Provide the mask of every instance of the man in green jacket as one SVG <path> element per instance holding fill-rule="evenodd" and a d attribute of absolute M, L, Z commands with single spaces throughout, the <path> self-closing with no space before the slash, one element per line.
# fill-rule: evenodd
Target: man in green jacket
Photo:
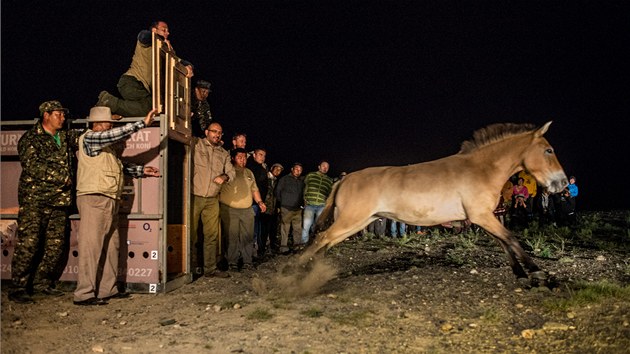
<path fill-rule="evenodd" d="M 305 179 L 304 199 L 305 203 L 303 218 L 302 241 L 303 244 L 308 244 L 311 227 L 322 212 L 325 206 L 326 200 L 332 189 L 333 181 L 331 177 L 327 176 L 327 173 L 329 169 L 329 163 L 323 159 L 318 166 L 318 171 L 308 173 Z"/>

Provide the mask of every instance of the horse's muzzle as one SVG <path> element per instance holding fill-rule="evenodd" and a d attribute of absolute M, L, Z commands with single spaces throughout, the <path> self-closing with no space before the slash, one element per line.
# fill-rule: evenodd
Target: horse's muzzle
<path fill-rule="evenodd" d="M 553 179 L 550 184 L 546 187 L 548 191 L 552 194 L 560 192 L 568 185 L 568 180 L 565 174 L 563 173 L 561 177 L 556 179 Z"/>

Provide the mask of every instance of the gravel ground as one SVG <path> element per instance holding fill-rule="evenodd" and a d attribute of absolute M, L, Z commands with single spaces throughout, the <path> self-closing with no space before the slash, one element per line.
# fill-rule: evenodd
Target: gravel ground
<path fill-rule="evenodd" d="M 5 289 L 2 293 L 1 353 L 199 353 L 455 353 L 468 352 L 491 353 L 627 353 L 630 346 L 630 302 L 628 298 L 612 298 L 559 310 L 548 304 L 570 297 L 577 282 L 607 281 L 627 286 L 630 281 L 630 260 L 627 252 L 567 244 L 562 258 L 534 258 L 551 276 L 552 281 L 546 286 L 532 287 L 515 279 L 499 246 L 484 236 L 462 248 L 459 235 L 441 236 L 413 236 L 405 242 L 386 239 L 353 237 L 333 248 L 307 271 L 294 267 L 296 256 L 278 256 L 260 264 L 256 270 L 234 273 L 227 279 L 203 278 L 166 294 L 133 294 L 131 298 L 112 300 L 108 306 L 80 307 L 73 305 L 71 292 L 59 298 L 38 297 L 35 305 L 9 303 Z"/>

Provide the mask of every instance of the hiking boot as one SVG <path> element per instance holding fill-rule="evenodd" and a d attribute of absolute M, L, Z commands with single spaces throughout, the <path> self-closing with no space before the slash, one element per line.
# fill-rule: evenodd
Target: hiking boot
<path fill-rule="evenodd" d="M 40 292 L 45 295 L 53 296 L 58 297 L 65 295 L 66 294 L 62 291 L 51 287 L 49 287 L 42 289 Z"/>
<path fill-rule="evenodd" d="M 23 304 L 30 303 L 34 303 L 34 301 L 32 297 L 24 290 L 16 290 L 18 291 L 10 292 L 8 296 L 9 300 L 10 300 L 17 303 L 25 303 Z"/>
<path fill-rule="evenodd" d="M 110 107 L 110 109 L 113 102 L 113 100 L 114 96 L 113 96 L 106 91 L 101 91 L 98 97 L 98 101 L 95 106 L 101 106 Z"/>
<path fill-rule="evenodd" d="M 255 270 L 255 268 L 253 264 L 249 263 L 244 263 L 243 266 L 243 270 L 253 270 L 251 271 Z"/>

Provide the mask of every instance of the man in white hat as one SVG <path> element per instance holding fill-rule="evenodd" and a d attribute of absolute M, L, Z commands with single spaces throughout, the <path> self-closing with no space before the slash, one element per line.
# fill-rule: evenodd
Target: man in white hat
<path fill-rule="evenodd" d="M 159 177 L 158 168 L 121 162 L 118 149 L 114 146 L 142 128 L 150 126 L 158 109 L 151 110 L 143 120 L 127 124 L 113 129 L 115 121 L 109 107 L 92 107 L 88 119 L 92 126 L 88 131 L 79 138 L 77 182 L 77 206 L 80 214 L 79 239 L 79 269 L 77 287 L 74 293 L 74 305 L 106 305 L 106 299 L 127 297 L 128 293 L 119 291 L 116 283 L 119 252 L 118 214 L 123 185 L 123 173 L 139 178 L 148 176 Z"/>

